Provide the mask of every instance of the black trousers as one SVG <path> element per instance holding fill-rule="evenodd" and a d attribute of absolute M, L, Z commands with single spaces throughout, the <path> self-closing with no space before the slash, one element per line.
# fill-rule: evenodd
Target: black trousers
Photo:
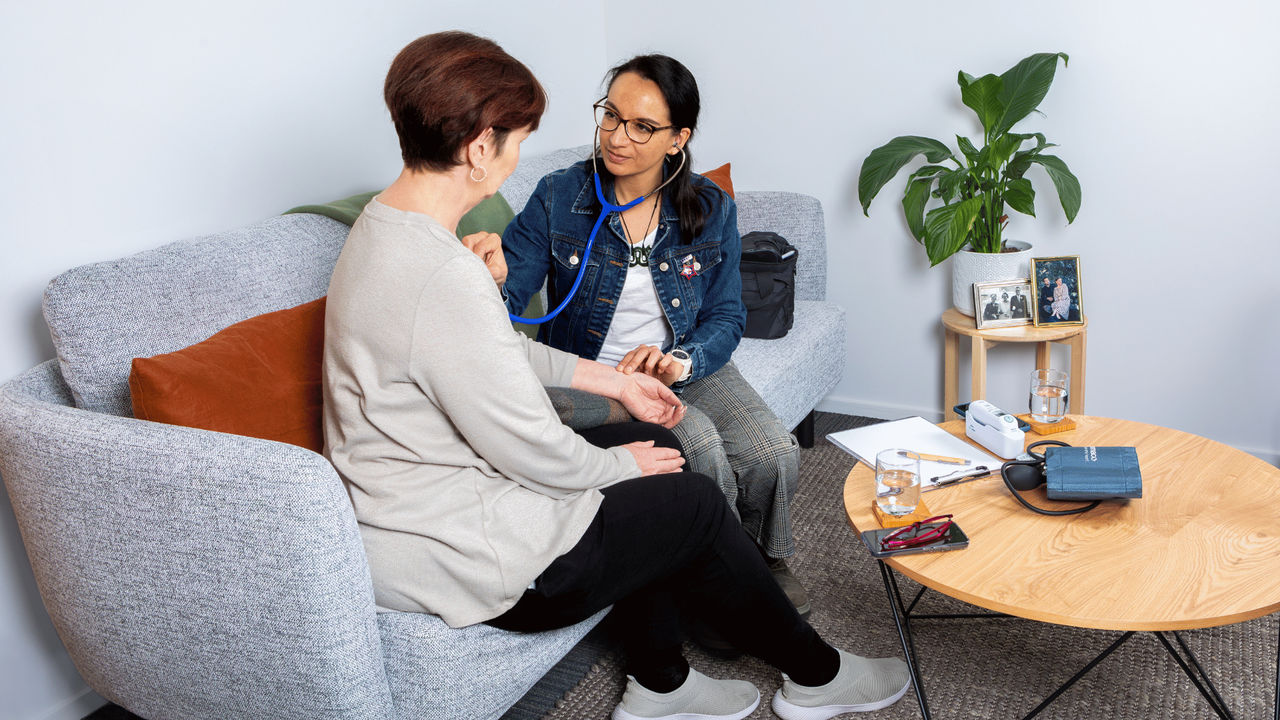
<path fill-rule="evenodd" d="M 838 670 L 839 656 L 800 616 L 774 580 L 761 555 L 730 510 L 722 493 L 708 476 L 683 472 L 634 478 L 603 489 L 604 499 L 593 521 L 575 547 L 551 563 L 514 607 L 488 623 L 503 629 L 530 632 L 568 626 L 613 604 L 627 654 L 627 672 L 652 691 L 665 692 L 677 688 L 687 675 L 688 665 L 682 654 L 682 616 L 707 624 L 741 650 L 764 660 L 805 686 L 828 683 Z M 657 445 L 680 448 L 674 434 L 658 426 L 635 422 L 602 426 L 579 434 L 597 446 L 610 447 L 640 440 L 654 440 Z"/>

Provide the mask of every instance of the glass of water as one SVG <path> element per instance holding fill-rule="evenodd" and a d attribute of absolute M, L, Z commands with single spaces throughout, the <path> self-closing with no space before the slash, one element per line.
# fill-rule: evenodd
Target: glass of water
<path fill-rule="evenodd" d="M 882 512 L 893 515 L 908 515 L 915 511 L 919 503 L 920 495 L 920 477 L 919 462 L 916 455 L 909 451 L 895 448 L 881 451 L 876 456 L 876 504 Z"/>
<path fill-rule="evenodd" d="M 1049 369 L 1039 369 L 1032 372 L 1030 379 L 1029 398 L 1029 411 L 1033 420 L 1042 423 L 1055 423 L 1060 421 L 1066 416 L 1069 399 L 1067 373 L 1059 370 Z"/>

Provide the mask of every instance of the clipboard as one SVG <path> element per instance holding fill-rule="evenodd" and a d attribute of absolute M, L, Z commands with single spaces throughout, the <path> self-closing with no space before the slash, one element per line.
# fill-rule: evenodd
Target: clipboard
<path fill-rule="evenodd" d="M 923 492 L 999 472 L 1002 461 L 979 448 L 945 431 L 921 417 L 913 416 L 897 420 L 827 434 L 827 439 L 858 460 L 874 470 L 876 454 L 884 449 L 901 448 L 925 454 L 968 459 L 968 466 L 920 460 L 921 488 Z M 974 471 L 980 466 L 985 466 L 989 472 L 949 481 L 944 478 L 968 471 Z"/>

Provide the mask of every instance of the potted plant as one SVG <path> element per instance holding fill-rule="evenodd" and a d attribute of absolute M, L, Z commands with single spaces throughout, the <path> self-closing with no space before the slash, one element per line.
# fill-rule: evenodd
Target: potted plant
<path fill-rule="evenodd" d="M 953 256 L 953 303 L 963 312 L 973 316 L 972 282 L 1027 277 L 1031 245 L 1003 239 L 1003 231 L 1008 222 L 1007 208 L 1035 217 L 1035 190 L 1025 174 L 1033 164 L 1042 167 L 1051 179 L 1069 224 L 1076 218 L 1081 202 L 1080 183 L 1060 158 L 1043 152 L 1052 146 L 1041 133 L 1015 133 L 1011 128 L 1037 108 L 1052 83 L 1059 57 L 1066 66 L 1069 57 L 1064 53 L 1042 53 L 1029 56 L 999 76 L 991 74 L 976 78 L 962 71 L 957 75 L 963 103 L 976 112 L 984 132 L 981 149 L 966 137 L 957 135 L 959 156 L 941 141 L 919 136 L 899 136 L 870 153 L 861 166 L 858 191 L 864 213 L 882 187 L 919 154 L 928 162 L 909 176 L 902 201 L 909 231 L 925 248 L 932 266 Z"/>

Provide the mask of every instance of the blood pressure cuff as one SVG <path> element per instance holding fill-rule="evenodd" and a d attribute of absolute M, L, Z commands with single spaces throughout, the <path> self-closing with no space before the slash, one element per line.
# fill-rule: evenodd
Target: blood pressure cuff
<path fill-rule="evenodd" d="M 1140 498 L 1142 494 L 1141 474 L 1135 447 L 1048 447 L 1045 452 L 1045 476 L 1047 498 L 1058 500 L 1088 500 L 1118 498 Z"/>

